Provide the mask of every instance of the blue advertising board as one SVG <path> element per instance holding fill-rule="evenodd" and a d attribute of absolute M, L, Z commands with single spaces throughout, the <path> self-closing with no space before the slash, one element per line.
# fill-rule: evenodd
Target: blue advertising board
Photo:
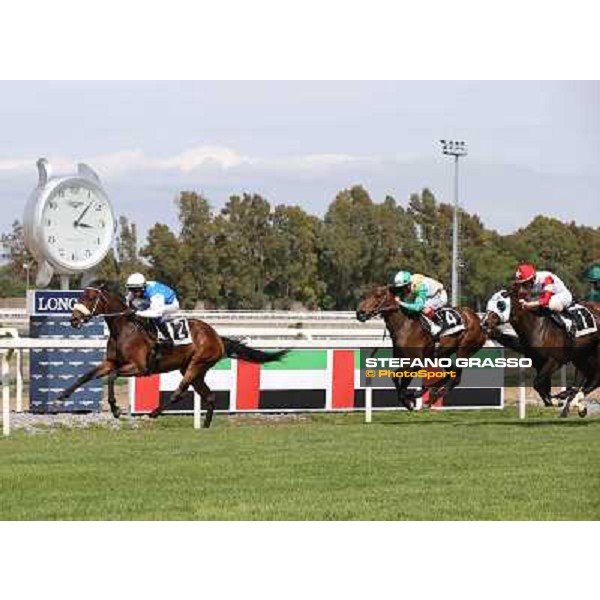
<path fill-rule="evenodd" d="M 76 302 L 82 292 L 78 290 L 31 290 L 28 292 L 27 305 L 29 315 L 70 315 Z"/>
<path fill-rule="evenodd" d="M 104 357 L 104 351 L 95 349 L 32 349 L 30 357 L 30 411 L 38 413 L 65 412 L 100 412 L 103 388 L 101 381 L 97 380 L 89 382 L 74 392 L 70 398 L 64 402 L 55 402 L 56 396 L 87 371 L 100 363 Z M 30 336 L 36 338 L 102 339 L 106 337 L 103 320 L 91 320 L 78 330 L 70 326 L 70 316 L 73 306 L 81 294 L 79 290 L 34 290 L 29 293 L 28 300 Z"/>

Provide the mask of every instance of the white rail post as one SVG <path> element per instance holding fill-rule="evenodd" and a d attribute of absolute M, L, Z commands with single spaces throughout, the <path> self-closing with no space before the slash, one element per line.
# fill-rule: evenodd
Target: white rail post
<path fill-rule="evenodd" d="M 194 390 L 193 394 L 194 402 L 194 429 L 201 430 L 201 398 L 199 394 Z"/>
<path fill-rule="evenodd" d="M 365 389 L 365 423 L 372 423 L 372 388 L 368 385 Z"/>
<path fill-rule="evenodd" d="M 519 419 L 526 419 L 526 389 L 525 372 L 523 367 L 519 367 L 519 378 L 518 401 L 518 407 Z"/>
<path fill-rule="evenodd" d="M 2 403 L 3 425 L 3 435 L 7 437 L 10 433 L 10 393 L 9 370 L 9 363 L 7 357 L 7 352 L 5 349 L 2 353 L 1 378 L 2 378 Z"/>
<path fill-rule="evenodd" d="M 23 385 L 22 362 L 22 350 L 18 349 L 15 351 L 16 355 L 16 413 L 23 413 Z"/>
<path fill-rule="evenodd" d="M 135 405 L 135 395 L 136 377 L 127 377 L 128 393 L 128 414 L 131 415 L 133 414 Z"/>

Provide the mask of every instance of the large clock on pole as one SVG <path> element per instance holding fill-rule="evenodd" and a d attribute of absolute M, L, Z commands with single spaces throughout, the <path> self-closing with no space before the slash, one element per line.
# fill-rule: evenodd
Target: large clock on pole
<path fill-rule="evenodd" d="M 97 174 L 87 165 L 79 163 L 77 174 L 57 177 L 53 177 L 48 160 L 41 158 L 37 162 L 39 180 L 26 205 L 24 217 L 25 243 L 38 262 L 37 287 L 46 287 L 55 273 L 60 275 L 64 287 L 69 277 L 81 274 L 91 274 L 111 249 L 114 239 L 116 223 L 112 206 Z"/>

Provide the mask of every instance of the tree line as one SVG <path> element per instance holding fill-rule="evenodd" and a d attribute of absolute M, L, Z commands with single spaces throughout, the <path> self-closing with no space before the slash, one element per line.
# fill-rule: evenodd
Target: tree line
<path fill-rule="evenodd" d="M 412 195 L 405 208 L 390 196 L 377 203 L 361 185 L 340 191 L 321 218 L 308 213 L 298 206 L 272 205 L 258 194 L 233 195 L 219 211 L 212 209 L 207 198 L 193 191 L 180 192 L 175 201 L 179 224 L 175 231 L 163 223 L 156 223 L 141 243 L 134 223 L 121 215 L 115 247 L 99 267 L 99 276 L 123 281 L 130 272 L 140 271 L 175 288 L 185 309 L 199 306 L 227 309 L 354 309 L 360 297 L 373 285 L 387 283 L 399 268 L 429 274 L 450 288 L 453 206 L 437 200 L 428 188 Z M 507 285 L 514 275 L 516 264 L 527 259 L 541 268 L 554 270 L 577 295 L 583 296 L 588 288 L 582 274 L 589 265 L 600 260 L 600 229 L 539 215 L 527 225 L 506 236 L 485 227 L 477 215 L 461 211 L 460 301 L 482 311 L 491 293 Z M 23 243 L 21 223 L 15 221 L 12 231 L 1 236 L 7 261 L 0 269 L 0 295 L 5 296 L 21 295 L 25 288 L 24 264 L 34 265 Z"/>

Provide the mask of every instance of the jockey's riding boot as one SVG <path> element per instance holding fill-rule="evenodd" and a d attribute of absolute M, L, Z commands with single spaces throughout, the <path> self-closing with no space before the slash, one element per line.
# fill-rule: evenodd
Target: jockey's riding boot
<path fill-rule="evenodd" d="M 156 325 L 158 329 L 163 336 L 164 339 L 160 341 L 160 345 L 166 348 L 170 348 L 174 346 L 174 342 L 168 327 L 166 323 L 161 320 L 157 320 Z"/>
<path fill-rule="evenodd" d="M 565 328 L 567 336 L 568 343 L 572 348 L 575 344 L 576 340 L 576 325 L 574 319 L 569 315 L 565 315 Z"/>
<path fill-rule="evenodd" d="M 421 318 L 421 322 L 426 330 L 435 338 L 441 331 L 442 327 L 432 319 L 426 316 L 422 313 L 420 316 Z"/>
<path fill-rule="evenodd" d="M 563 322 L 563 317 L 561 317 L 559 313 L 554 311 L 550 313 L 550 316 L 555 322 L 559 327 L 565 331 L 567 340 L 567 345 L 572 348 L 575 344 L 575 324 L 572 318 L 568 314 L 564 316 L 565 320 Z"/>
<path fill-rule="evenodd" d="M 170 332 L 166 324 L 161 320 L 155 319 L 154 324 L 159 332 L 163 335 L 164 339 L 157 339 L 153 345 L 149 357 L 147 370 L 149 375 L 150 374 L 157 372 L 158 366 L 163 356 L 163 351 L 171 349 L 174 345 L 174 342 L 170 334 Z"/>

